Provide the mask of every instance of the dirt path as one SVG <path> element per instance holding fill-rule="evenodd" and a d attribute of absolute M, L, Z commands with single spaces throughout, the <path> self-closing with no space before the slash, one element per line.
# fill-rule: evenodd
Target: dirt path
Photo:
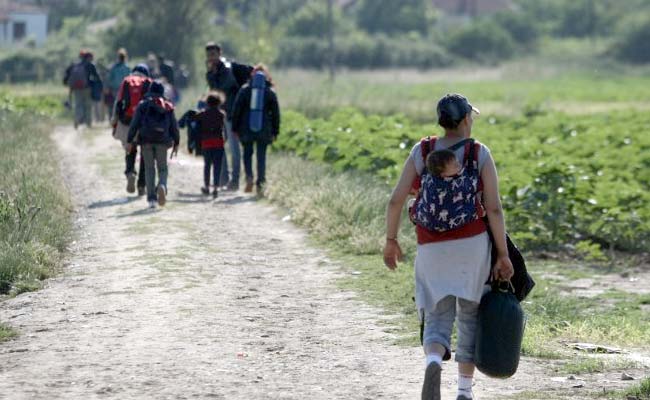
<path fill-rule="evenodd" d="M 421 349 L 391 346 L 391 336 L 382 330 L 382 320 L 389 317 L 334 286 L 340 271 L 320 250 L 308 247 L 303 232 L 283 220 L 271 208 L 240 194 L 224 193 L 216 202 L 196 195 L 201 184 L 201 161 L 183 155 L 170 166 L 169 201 L 165 209 L 148 210 L 144 200 L 126 196 L 122 171 L 123 154 L 106 130 L 79 132 L 59 127 L 54 134 L 61 147 L 62 161 L 78 213 L 78 236 L 64 272 L 38 292 L 24 294 L 0 304 L 0 317 L 20 332 L 18 339 L 0 345 L 0 399 L 195 399 L 418 399 L 423 370 Z M 528 390 L 558 389 L 570 385 L 548 379 L 540 362 L 524 360 L 516 378 L 500 382 L 479 376 L 474 391 L 483 400 Z M 444 398 L 455 399 L 455 366 L 449 363 L 444 370 Z"/>

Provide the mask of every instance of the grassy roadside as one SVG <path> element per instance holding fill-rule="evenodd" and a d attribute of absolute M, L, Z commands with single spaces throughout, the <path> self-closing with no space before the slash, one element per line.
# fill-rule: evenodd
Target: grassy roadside
<path fill-rule="evenodd" d="M 0 158 L 0 212 L 0 295 L 13 295 L 40 288 L 40 281 L 52 275 L 59 265 L 70 238 L 72 227 L 70 216 L 72 208 L 61 178 L 56 151 L 49 136 L 55 117 L 64 112 L 59 97 L 55 95 L 20 97 L 0 90 Z M 14 334 L 8 327 L 0 325 L 0 341 L 10 338 Z"/>
<path fill-rule="evenodd" d="M 415 241 L 410 224 L 404 218 L 399 240 L 407 258 L 394 273 L 384 267 L 381 259 L 384 231 L 384 212 L 390 190 L 386 184 L 371 176 L 352 172 L 336 173 L 326 165 L 309 162 L 292 155 L 273 153 L 269 161 L 268 199 L 286 209 L 294 222 L 307 228 L 316 242 L 329 250 L 332 256 L 346 266 L 347 276 L 340 282 L 343 287 L 355 290 L 371 303 L 381 306 L 391 315 L 398 315 L 398 320 L 391 320 L 389 329 L 397 335 L 397 342 L 412 345 L 418 345 L 418 325 L 413 300 L 413 257 L 415 253 Z M 562 289 L 562 281 L 581 275 L 597 279 L 607 273 L 607 269 L 590 264 L 565 265 L 559 262 L 539 261 L 531 260 L 529 267 L 537 281 L 537 287 L 524 304 L 528 319 L 522 354 L 539 358 L 564 360 L 563 372 L 586 373 L 630 367 L 630 363 L 620 362 L 594 361 L 583 358 L 576 359 L 567 342 L 591 342 L 631 348 L 645 348 L 650 341 L 650 331 L 644 328 L 650 323 L 650 315 L 644 311 L 650 302 L 650 296 L 611 290 L 592 298 L 580 297 Z M 561 275 L 564 269 L 568 275 Z"/>

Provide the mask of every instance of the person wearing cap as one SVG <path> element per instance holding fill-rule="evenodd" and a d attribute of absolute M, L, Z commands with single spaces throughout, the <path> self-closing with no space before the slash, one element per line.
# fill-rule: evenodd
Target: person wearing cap
<path fill-rule="evenodd" d="M 135 164 L 137 156 L 137 146 L 129 146 L 127 141 L 129 128 L 138 104 L 144 97 L 147 92 L 152 81 L 149 75 L 149 71 L 146 64 L 138 64 L 133 69 L 131 73 L 122 80 L 116 95 L 111 121 L 113 128 L 113 137 L 120 141 L 126 153 L 125 158 L 125 174 L 127 181 L 126 189 L 128 193 L 134 193 L 136 189 L 136 179 Z M 145 170 L 144 159 L 140 157 L 139 171 L 137 175 L 137 185 L 138 195 L 141 196 L 145 194 Z"/>
<path fill-rule="evenodd" d="M 101 84 L 101 79 L 94 64 L 92 62 L 93 54 L 89 51 L 85 50 L 81 50 L 79 54 L 79 62 L 71 64 L 66 70 L 64 76 L 63 83 L 70 88 L 70 96 L 74 105 L 74 125 L 75 129 L 80 125 L 85 123 L 90 128 L 92 124 L 92 110 L 91 83 Z"/>
<path fill-rule="evenodd" d="M 423 323 L 423 334 L 422 341 L 426 359 L 425 377 L 422 389 L 422 399 L 440 400 L 440 377 L 443 361 L 451 357 L 451 334 L 455 317 L 457 321 L 458 340 L 455 359 L 458 364 L 458 400 L 472 400 L 472 385 L 474 369 L 474 345 L 479 303 L 484 291 L 484 285 L 491 273 L 494 279 L 509 280 L 513 274 L 513 267 L 509 259 L 506 242 L 504 217 L 498 191 L 498 177 L 494 161 L 487 146 L 471 140 L 474 114 L 479 114 L 479 110 L 472 106 L 464 96 L 457 94 L 448 94 L 439 101 L 437 107 L 438 124 L 444 129 L 444 134 L 436 138 L 425 138 L 413 147 L 403 169 L 401 176 L 390 197 L 386 217 L 387 231 L 383 254 L 385 265 L 393 271 L 402 257 L 398 236 L 402 208 L 414 185 L 425 171 L 427 151 L 451 149 L 459 160 L 465 161 L 471 145 L 477 162 L 479 181 L 475 195 L 481 200 L 475 219 L 457 228 L 441 232 L 428 230 L 416 224 L 417 248 L 415 263 L 415 295 L 416 305 Z M 495 266 L 491 268 L 491 246 L 496 246 L 498 257 Z M 495 241 L 491 244 L 487 229 L 492 231 Z M 488 223 L 480 217 L 486 212 Z"/>
<path fill-rule="evenodd" d="M 168 171 L 167 162 L 167 149 L 173 147 L 172 156 L 177 153 L 180 140 L 177 122 L 174 113 L 174 106 L 170 101 L 164 98 L 164 88 L 162 84 L 154 81 L 150 85 L 149 90 L 144 99 L 138 104 L 133 118 L 129 127 L 127 143 L 130 148 L 140 144 L 145 166 L 145 177 L 148 203 L 151 208 L 155 208 L 157 202 L 161 207 L 166 204 Z M 156 170 L 158 174 L 158 180 L 156 184 Z"/>

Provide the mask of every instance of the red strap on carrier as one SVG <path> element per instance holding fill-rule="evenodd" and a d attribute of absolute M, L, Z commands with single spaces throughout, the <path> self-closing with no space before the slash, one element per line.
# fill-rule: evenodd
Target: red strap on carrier
<path fill-rule="evenodd" d="M 435 136 L 432 137 L 430 136 L 421 139 L 420 144 L 420 148 L 423 161 L 426 167 L 426 158 L 431 149 L 435 149 L 435 144 L 438 138 Z M 417 196 L 419 192 L 421 185 L 421 177 L 419 173 L 418 175 L 414 180 L 412 184 L 410 194 Z"/>

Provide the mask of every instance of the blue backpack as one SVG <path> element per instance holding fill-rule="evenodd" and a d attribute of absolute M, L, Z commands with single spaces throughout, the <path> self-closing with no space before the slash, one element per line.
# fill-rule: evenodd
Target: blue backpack
<path fill-rule="evenodd" d="M 416 200 L 410 211 L 411 220 L 416 224 L 432 232 L 444 232 L 459 228 L 478 219 L 480 204 L 478 197 L 479 187 L 479 174 L 475 143 L 473 139 L 464 140 L 465 149 L 464 166 L 459 175 L 450 177 L 441 177 L 431 175 L 426 168 L 422 172 L 419 190 Z M 421 146 L 427 146 L 421 150 L 425 160 L 429 150 L 434 148 L 436 138 L 422 140 Z"/>
<path fill-rule="evenodd" d="M 256 72 L 251 81 L 251 97 L 250 102 L 249 125 L 249 131 L 256 133 L 262 132 L 263 128 L 264 106 L 264 95 L 266 87 L 266 76 L 261 72 Z"/>

